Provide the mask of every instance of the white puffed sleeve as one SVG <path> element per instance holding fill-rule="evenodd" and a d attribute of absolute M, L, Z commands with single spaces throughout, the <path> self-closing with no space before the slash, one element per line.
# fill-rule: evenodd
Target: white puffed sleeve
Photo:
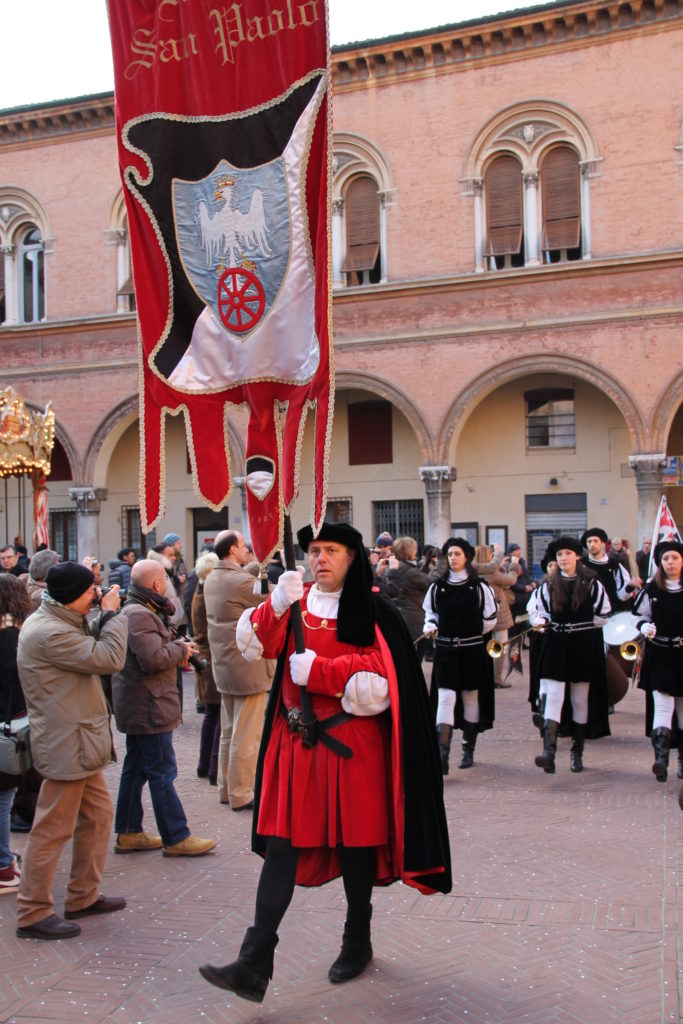
<path fill-rule="evenodd" d="M 390 702 L 387 679 L 375 673 L 364 671 L 352 675 L 345 687 L 344 695 L 341 700 L 342 707 L 347 713 L 357 716 L 371 716 L 380 714 L 390 706 Z"/>
<path fill-rule="evenodd" d="M 260 659 L 263 654 L 263 647 L 255 631 L 252 626 L 251 619 L 253 608 L 248 608 L 243 612 L 238 621 L 236 629 L 236 640 L 237 646 L 246 662 L 254 662 Z"/>

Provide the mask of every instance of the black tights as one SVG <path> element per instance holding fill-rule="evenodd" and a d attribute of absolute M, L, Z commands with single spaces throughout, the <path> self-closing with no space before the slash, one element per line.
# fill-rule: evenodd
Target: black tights
<path fill-rule="evenodd" d="M 300 849 L 292 847 L 290 840 L 272 837 L 268 839 L 266 856 L 260 877 L 256 897 L 255 926 L 271 933 L 276 933 L 293 896 Z M 375 847 L 339 847 L 344 888 L 350 913 L 364 910 L 370 902 L 376 867 Z"/>

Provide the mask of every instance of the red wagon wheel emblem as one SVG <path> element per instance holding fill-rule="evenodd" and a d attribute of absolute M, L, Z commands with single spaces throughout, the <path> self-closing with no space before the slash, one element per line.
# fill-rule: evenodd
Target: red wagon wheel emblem
<path fill-rule="evenodd" d="M 265 306 L 265 293 L 260 281 L 252 272 L 244 268 L 228 268 L 222 274 L 219 280 L 217 298 L 219 313 L 222 321 L 229 330 L 242 333 L 254 327 L 261 317 Z"/>

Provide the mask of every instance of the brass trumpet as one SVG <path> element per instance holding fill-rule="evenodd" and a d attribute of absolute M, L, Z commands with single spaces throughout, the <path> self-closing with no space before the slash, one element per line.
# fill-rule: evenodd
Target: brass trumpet
<path fill-rule="evenodd" d="M 644 641 L 639 641 L 631 640 L 622 643 L 619 648 L 620 655 L 624 660 L 631 661 L 636 661 L 640 653 Z"/>
<path fill-rule="evenodd" d="M 503 654 L 505 647 L 519 640 L 529 633 L 535 631 L 543 631 L 543 623 L 535 626 L 531 626 L 527 628 L 513 637 L 505 641 L 494 639 L 489 640 L 486 646 L 486 651 L 489 656 L 494 659 L 500 658 Z"/>

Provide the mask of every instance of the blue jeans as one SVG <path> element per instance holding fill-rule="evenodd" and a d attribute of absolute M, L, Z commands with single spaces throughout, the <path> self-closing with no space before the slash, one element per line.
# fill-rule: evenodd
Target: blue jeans
<path fill-rule="evenodd" d="M 10 849 L 10 824 L 11 810 L 14 798 L 16 792 L 16 788 L 6 790 L 0 790 L 0 869 L 8 867 L 13 863 L 13 855 Z"/>
<path fill-rule="evenodd" d="M 174 787 L 174 782 L 178 773 L 171 732 L 148 735 L 126 735 L 126 752 L 121 775 L 116 809 L 115 833 L 138 833 L 142 831 L 143 812 L 142 803 L 142 788 L 147 781 L 156 822 L 164 846 L 175 845 L 190 835 L 184 810 Z"/>

